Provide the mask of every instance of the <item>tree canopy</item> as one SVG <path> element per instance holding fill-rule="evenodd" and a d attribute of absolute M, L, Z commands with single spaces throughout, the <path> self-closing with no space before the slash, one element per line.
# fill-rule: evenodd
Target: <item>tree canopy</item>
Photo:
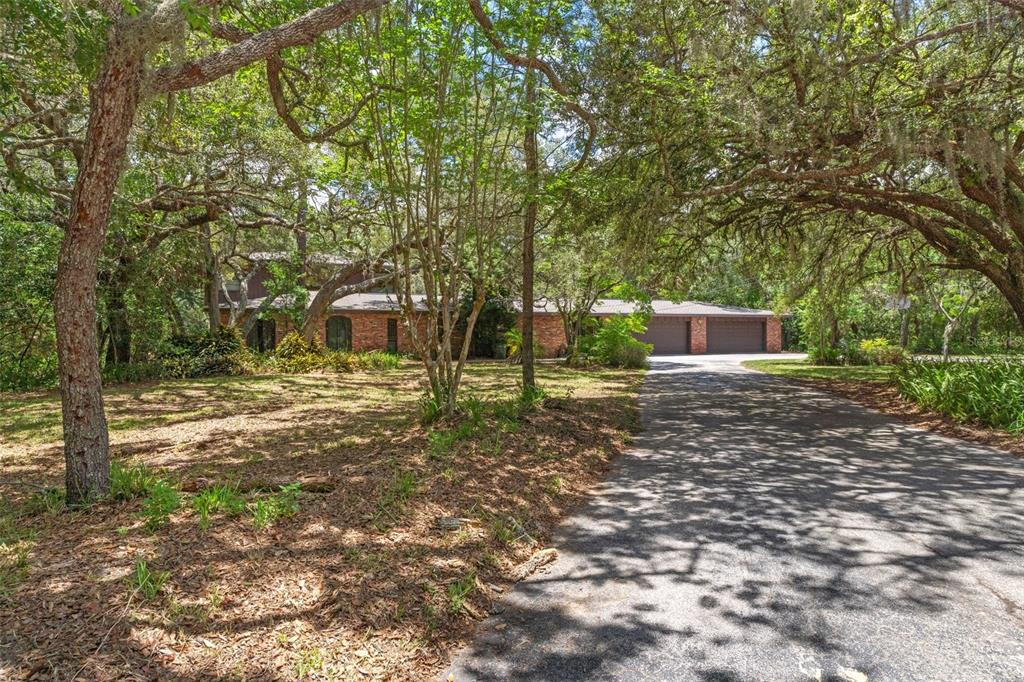
<path fill-rule="evenodd" d="M 0 274 L 0 389 L 61 386 L 71 501 L 104 490 L 108 459 L 100 381 L 131 376 L 173 338 L 229 326 L 248 336 L 270 311 L 283 310 L 310 341 L 323 311 L 337 296 L 378 285 L 397 293 L 436 401 L 452 412 L 475 321 L 489 300 L 551 302 L 562 315 L 572 356 L 592 302 L 606 296 L 691 298 L 791 312 L 793 343 L 824 348 L 870 330 L 929 351 L 963 342 L 1012 345 L 1024 326 L 1024 118 L 1019 90 L 1023 8 L 1015 0 L 897 3 L 869 0 L 715 2 L 524 0 L 431 2 L 364 0 L 264 3 L 191 0 L 74 2 L 2 0 L 0 253 L 6 266 Z M 532 306 L 523 305 L 524 387 L 532 384 Z M 250 285 L 259 275 L 269 282 L 257 305 L 248 306 Z M 426 329 L 409 323 L 418 304 L 430 311 Z"/>

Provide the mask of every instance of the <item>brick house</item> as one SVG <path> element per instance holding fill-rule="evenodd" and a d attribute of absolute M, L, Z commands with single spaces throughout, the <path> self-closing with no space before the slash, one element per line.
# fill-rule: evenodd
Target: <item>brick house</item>
<path fill-rule="evenodd" d="M 655 299 L 651 303 L 652 313 L 647 330 L 639 339 L 654 345 L 654 354 L 685 354 L 757 352 L 780 353 L 782 346 L 781 319 L 771 311 L 695 302 L 675 302 Z M 319 322 L 318 336 L 328 348 L 358 351 L 381 350 L 410 353 L 415 351 L 401 316 L 397 297 L 383 290 L 345 295 L 333 301 Z M 561 317 L 551 302 L 534 305 L 535 337 L 544 357 L 558 357 L 566 351 L 567 341 Z M 246 340 L 248 346 L 271 351 L 293 327 L 286 315 L 274 314 L 256 322 Z M 253 254 L 259 266 L 250 282 L 246 282 L 247 308 L 257 308 L 268 292 L 264 282 L 270 275 L 265 263 L 285 257 L 283 253 Z M 331 255 L 311 254 L 306 260 L 309 281 L 325 281 L 324 270 L 350 262 Z M 605 299 L 597 302 L 591 311 L 598 319 L 633 313 L 637 308 L 636 304 L 618 299 Z M 415 296 L 417 323 L 421 329 L 425 326 L 423 296 Z M 238 283 L 226 288 L 232 300 L 238 302 Z M 226 320 L 230 303 L 222 298 L 222 320 Z"/>
<path fill-rule="evenodd" d="M 775 353 L 782 351 L 781 319 L 769 311 L 691 302 L 676 303 L 655 299 L 647 331 L 638 338 L 653 345 L 655 354 L 683 354 L 761 352 Z M 319 337 L 330 348 L 358 351 L 385 350 L 396 352 L 413 352 L 413 346 L 401 317 L 397 296 L 384 292 L 349 294 L 334 302 L 319 322 Z M 565 353 L 567 342 L 561 316 L 546 305 L 537 305 L 534 311 L 535 337 L 544 357 L 556 357 Z M 286 316 L 277 315 L 257 323 L 247 340 L 248 345 L 271 350 L 293 327 Z M 600 319 L 635 311 L 635 303 L 606 298 L 595 305 L 592 312 Z M 426 309 L 419 296 L 416 307 L 421 314 Z M 255 307 L 259 304 L 258 299 L 251 302 Z"/>
<path fill-rule="evenodd" d="M 771 311 L 695 302 L 676 303 L 666 300 L 655 300 L 650 303 L 653 310 L 646 332 L 637 338 L 653 345 L 654 354 L 678 354 L 782 352 L 781 319 Z M 563 353 L 567 343 L 561 316 L 549 305 L 535 307 L 534 314 L 535 337 L 546 355 Z M 636 303 L 615 299 L 598 300 L 591 312 L 595 317 L 603 318 L 634 313 L 637 309 Z"/>

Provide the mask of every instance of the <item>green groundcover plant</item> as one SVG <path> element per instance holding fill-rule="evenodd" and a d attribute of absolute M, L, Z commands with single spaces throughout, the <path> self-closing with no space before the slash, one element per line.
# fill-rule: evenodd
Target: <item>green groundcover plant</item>
<path fill-rule="evenodd" d="M 894 378 L 901 394 L 923 406 L 943 412 L 959 420 L 979 423 L 1018 434 L 1024 432 L 1024 362 L 999 359 L 989 359 L 970 362 L 936 362 L 922 361 L 905 363 L 896 367 Z"/>

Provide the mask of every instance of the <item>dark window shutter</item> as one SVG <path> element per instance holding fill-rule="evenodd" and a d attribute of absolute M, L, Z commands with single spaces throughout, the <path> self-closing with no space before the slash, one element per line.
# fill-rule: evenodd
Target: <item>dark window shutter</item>
<path fill-rule="evenodd" d="M 398 353 L 398 320 L 390 317 L 387 321 L 387 351 L 393 353 Z"/>
<path fill-rule="evenodd" d="M 351 322 L 350 318 L 342 316 L 332 316 L 327 320 L 326 335 L 326 344 L 329 349 L 336 350 L 351 350 L 352 345 Z"/>

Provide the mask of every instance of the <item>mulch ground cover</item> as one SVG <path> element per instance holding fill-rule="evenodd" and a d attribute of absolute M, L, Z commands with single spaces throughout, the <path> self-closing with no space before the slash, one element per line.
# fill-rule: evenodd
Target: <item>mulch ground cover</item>
<path fill-rule="evenodd" d="M 423 375 L 417 366 L 375 373 L 330 376 L 260 377 L 160 384 L 119 389 L 107 396 L 115 460 L 144 465 L 180 490 L 181 505 L 156 527 L 148 527 L 147 499 L 98 503 L 81 512 L 47 508 L 45 488 L 61 485 L 59 405 L 51 395 L 6 401 L 0 427 L 0 484 L 6 511 L 0 520 L 0 661 L 0 679 L 165 680 L 430 679 L 439 673 L 501 593 L 536 564 L 558 519 L 583 499 L 636 429 L 638 373 L 542 368 L 539 380 L 550 396 L 529 410 L 515 407 L 517 369 L 500 365 L 471 366 L 466 393 L 484 401 L 480 419 L 452 439 L 453 425 L 422 427 L 416 417 Z M 204 530 L 192 505 L 196 493 L 216 485 L 231 485 L 245 502 L 244 510 L 213 512 Z M 278 508 L 281 484 L 303 483 L 295 508 L 259 527 L 256 509 Z"/>

